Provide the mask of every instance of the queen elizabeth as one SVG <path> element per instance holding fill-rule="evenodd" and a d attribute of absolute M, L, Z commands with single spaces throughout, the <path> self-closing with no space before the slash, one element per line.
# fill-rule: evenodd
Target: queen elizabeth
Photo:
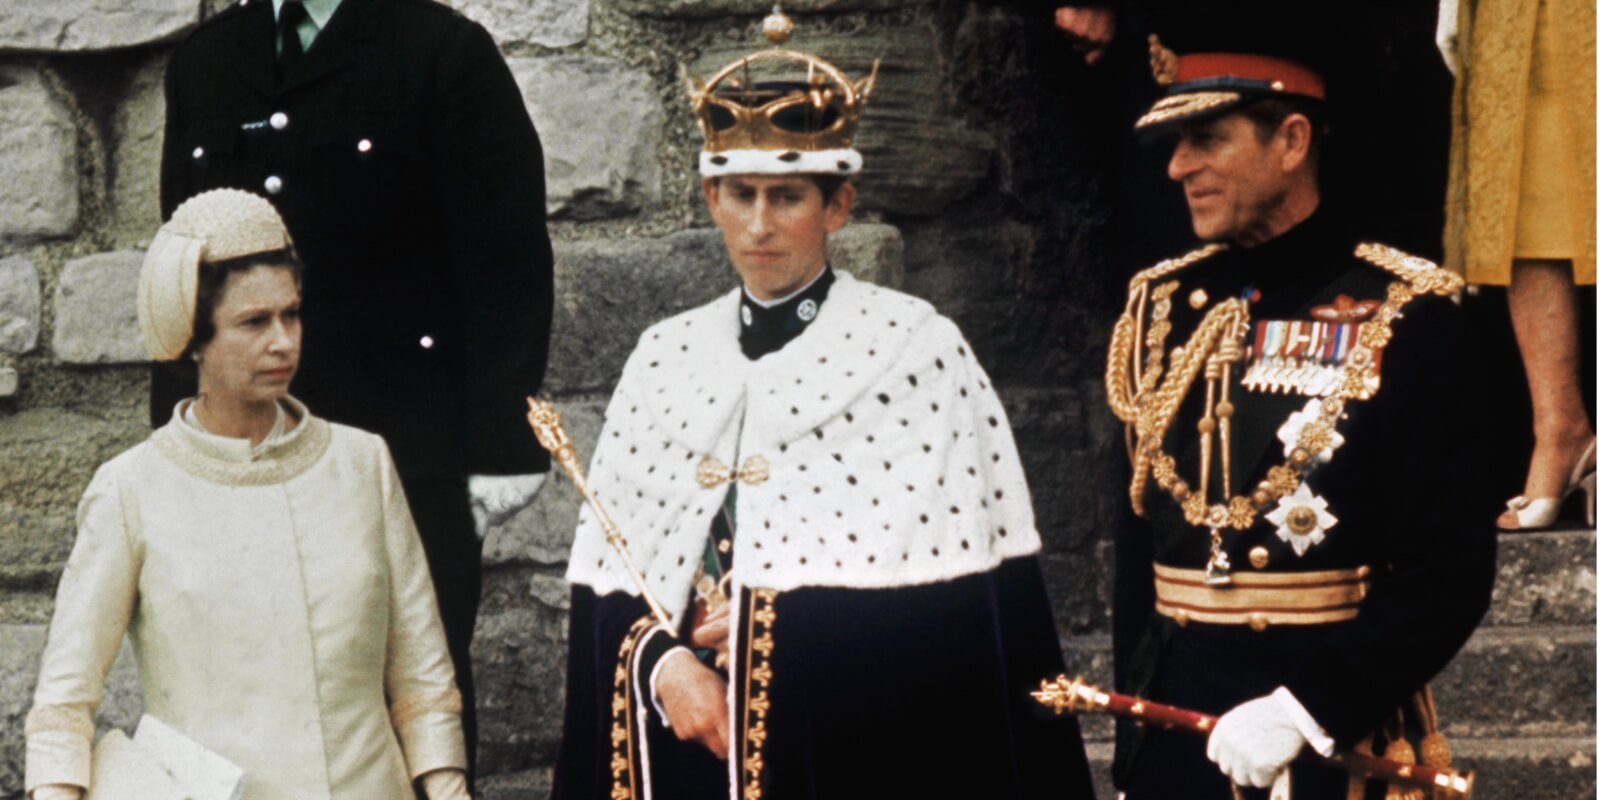
<path fill-rule="evenodd" d="M 388 451 L 379 436 L 319 419 L 287 393 L 300 358 L 299 263 L 282 220 L 266 199 L 238 190 L 216 190 L 192 197 L 157 234 L 144 260 L 138 291 L 138 318 L 150 357 L 197 371 L 199 394 L 178 404 L 170 422 L 100 467 L 80 501 L 77 536 L 60 585 L 32 708 L 27 719 L 26 787 L 34 800 L 72 800 L 91 787 L 92 715 L 125 632 L 137 659 L 147 713 L 239 766 L 245 774 L 243 800 L 369 800 L 410 797 L 419 783 L 431 800 L 467 798 L 461 706 L 423 552 Z"/>

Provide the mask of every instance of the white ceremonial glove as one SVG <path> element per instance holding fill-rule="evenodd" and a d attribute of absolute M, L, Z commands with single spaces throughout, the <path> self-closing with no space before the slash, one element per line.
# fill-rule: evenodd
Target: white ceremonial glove
<path fill-rule="evenodd" d="M 1220 717 L 1208 740 L 1207 757 L 1237 785 L 1267 788 L 1308 743 L 1282 699 L 1275 693 L 1242 703 Z"/>
<path fill-rule="evenodd" d="M 81 800 L 84 791 L 78 786 L 65 784 L 49 784 L 36 787 L 30 795 L 31 800 Z"/>
<path fill-rule="evenodd" d="M 531 503 L 544 483 L 546 475 L 542 473 L 519 475 L 472 475 L 468 477 L 469 497 L 477 535 L 480 540 L 484 538 L 489 528 L 501 524 Z"/>
<path fill-rule="evenodd" d="M 1440 0 L 1435 42 L 1446 66 L 1452 75 L 1458 79 L 1461 77 L 1461 67 L 1459 35 L 1459 0 Z"/>
<path fill-rule="evenodd" d="M 446 768 L 425 773 L 422 777 L 424 792 L 428 800 L 472 800 L 467 787 L 466 775 L 463 770 Z"/>

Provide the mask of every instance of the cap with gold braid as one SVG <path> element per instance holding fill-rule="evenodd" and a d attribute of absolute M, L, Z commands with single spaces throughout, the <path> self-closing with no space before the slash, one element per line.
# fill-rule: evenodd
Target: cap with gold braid
<path fill-rule="evenodd" d="M 1154 26 L 1159 33 L 1149 36 L 1151 71 L 1155 80 L 1166 92 L 1134 125 L 1142 133 L 1158 131 L 1179 122 L 1205 120 L 1269 97 L 1292 98 L 1320 103 L 1328 98 L 1324 76 L 1329 60 L 1326 45 L 1315 41 L 1315 32 L 1330 29 L 1316 12 L 1241 2 L 1226 9 L 1178 9 L 1157 17 Z"/>
<path fill-rule="evenodd" d="M 773 48 L 757 51 L 728 64 L 702 82 L 690 78 L 690 99 L 705 142 L 699 161 L 700 174 L 707 177 L 735 174 L 795 174 L 802 173 L 854 175 L 862 168 L 862 156 L 852 145 L 864 106 L 875 85 L 878 67 L 875 61 L 871 74 L 854 82 L 832 64 L 815 55 L 782 47 L 791 36 L 795 25 L 777 6 L 763 22 L 761 30 Z"/>

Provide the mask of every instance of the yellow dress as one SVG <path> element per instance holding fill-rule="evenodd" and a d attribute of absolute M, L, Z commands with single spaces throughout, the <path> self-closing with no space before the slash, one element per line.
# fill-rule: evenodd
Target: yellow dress
<path fill-rule="evenodd" d="M 1463 0 L 1459 31 L 1464 67 L 1456 91 L 1445 262 L 1475 284 L 1507 285 L 1515 259 L 1570 260 L 1576 283 L 1589 286 L 1595 283 L 1595 0 Z"/>

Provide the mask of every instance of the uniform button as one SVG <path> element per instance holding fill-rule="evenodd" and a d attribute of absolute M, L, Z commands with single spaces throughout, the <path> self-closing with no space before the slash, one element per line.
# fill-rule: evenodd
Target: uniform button
<path fill-rule="evenodd" d="M 431 349 L 436 341 L 430 336 L 424 334 L 419 341 L 420 346 L 425 349 Z"/>
<path fill-rule="evenodd" d="M 192 151 L 192 155 L 195 160 L 200 160 L 204 157 L 205 153 L 204 148 L 198 146 Z"/>
<path fill-rule="evenodd" d="M 287 114 L 280 111 L 272 114 L 269 118 L 269 123 L 272 128 L 276 130 L 283 130 L 289 125 L 289 118 Z"/>
<path fill-rule="evenodd" d="M 371 152 L 373 145 L 370 139 L 363 138 L 357 143 L 356 147 L 359 152 L 364 153 Z"/>
<path fill-rule="evenodd" d="M 283 181 L 279 176 L 273 175 L 267 177 L 264 182 L 264 187 L 267 192 L 275 195 L 281 192 L 283 187 Z"/>
<path fill-rule="evenodd" d="M 1249 551 L 1248 556 L 1249 561 L 1252 566 L 1257 569 L 1261 569 L 1266 567 L 1270 560 L 1270 553 L 1267 548 L 1260 546 L 1255 546 Z"/>

